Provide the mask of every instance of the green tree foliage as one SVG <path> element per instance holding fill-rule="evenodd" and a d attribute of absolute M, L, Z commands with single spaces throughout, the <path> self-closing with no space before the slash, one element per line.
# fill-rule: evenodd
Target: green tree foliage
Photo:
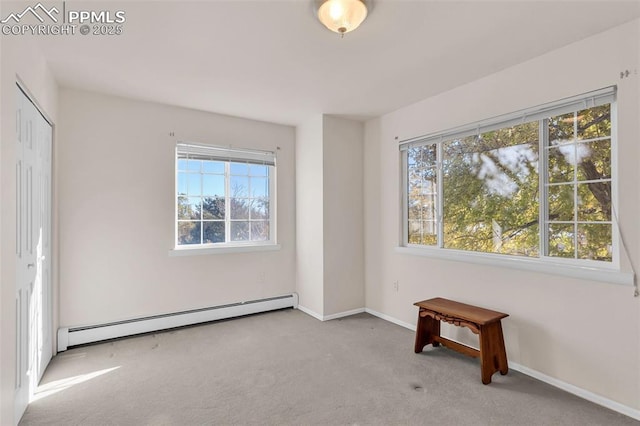
<path fill-rule="evenodd" d="M 408 164 L 409 168 L 408 185 L 409 244 L 437 245 L 437 147 L 434 145 L 412 148 L 408 152 Z"/>
<path fill-rule="evenodd" d="M 441 148 L 443 212 L 442 221 L 444 248 L 539 257 L 541 223 L 545 223 L 549 250 L 547 255 L 565 257 L 611 261 L 611 126 L 610 105 L 605 105 L 543 120 L 548 141 L 545 195 L 548 201 L 548 210 L 541 221 L 539 208 L 540 156 L 539 150 L 540 122 L 536 121 L 486 132 L 479 135 L 444 141 Z M 408 198 L 409 244 L 437 245 L 438 146 L 434 144 L 408 149 Z"/>
<path fill-rule="evenodd" d="M 178 196 L 178 244 L 201 244 L 201 239 L 204 244 L 221 242 L 225 242 L 225 226 L 224 222 L 225 208 L 225 199 L 219 196 L 209 197 L 190 197 Z"/>
<path fill-rule="evenodd" d="M 448 248 L 529 256 L 537 256 L 539 244 L 538 220 L 539 212 L 537 200 L 539 195 L 538 160 L 538 123 L 534 122 L 484 133 L 479 137 L 471 137 L 445 142 L 443 148 L 444 208 L 443 214 L 444 234 L 444 246 Z"/>
<path fill-rule="evenodd" d="M 611 261 L 612 221 L 611 190 L 611 115 L 609 104 L 551 118 L 549 122 L 549 255 L 563 257 Z"/>
<path fill-rule="evenodd" d="M 203 244 L 220 243 L 225 243 L 225 198 L 219 196 L 209 197 L 194 197 L 178 196 L 178 241 L 179 245 L 201 244 L 201 239 Z M 264 241 L 269 239 L 269 202 L 267 198 L 229 198 L 231 219 L 230 228 L 230 241 Z"/>

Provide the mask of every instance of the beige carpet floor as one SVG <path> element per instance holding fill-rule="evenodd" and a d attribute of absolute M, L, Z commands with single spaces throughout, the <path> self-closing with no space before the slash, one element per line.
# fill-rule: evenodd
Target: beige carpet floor
<path fill-rule="evenodd" d="M 290 309 L 71 349 L 56 356 L 45 373 L 35 401 L 30 404 L 20 424 L 26 425 L 631 425 L 639 422 L 586 401 L 512 370 L 507 376 L 494 375 L 492 384 L 485 386 L 480 381 L 479 362 L 442 347 L 413 354 L 413 332 L 367 314 L 360 314 L 334 321 L 320 322 L 299 311 Z"/>

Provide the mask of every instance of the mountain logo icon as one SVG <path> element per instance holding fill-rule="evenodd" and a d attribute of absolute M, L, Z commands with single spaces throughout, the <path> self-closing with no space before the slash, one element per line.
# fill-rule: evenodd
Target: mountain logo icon
<path fill-rule="evenodd" d="M 19 13 L 13 13 L 9 14 L 6 18 L 0 21 L 0 23 L 5 24 L 12 20 L 16 23 L 19 23 L 22 18 L 29 14 L 33 15 L 37 19 L 42 23 L 46 22 L 45 21 L 44 17 L 49 17 L 54 23 L 58 23 L 58 19 L 53 15 L 59 13 L 59 10 L 55 6 L 50 9 L 48 9 L 39 2 L 36 6 L 29 6 L 25 8 L 23 12 Z"/>

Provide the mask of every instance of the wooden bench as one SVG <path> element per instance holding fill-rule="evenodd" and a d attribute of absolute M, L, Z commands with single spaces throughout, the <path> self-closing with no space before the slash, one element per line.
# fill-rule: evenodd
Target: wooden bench
<path fill-rule="evenodd" d="M 425 345 L 432 344 L 435 348 L 441 344 L 460 353 L 473 357 L 480 357 L 482 384 L 490 384 L 492 375 L 498 371 L 503 375 L 508 374 L 508 366 L 502 330 L 501 321 L 507 314 L 478 307 L 442 298 L 435 298 L 414 303 L 414 305 L 419 307 L 419 312 L 415 344 L 415 353 L 421 353 Z M 469 328 L 473 333 L 479 335 L 479 343 L 480 351 L 440 336 L 440 321 Z"/>

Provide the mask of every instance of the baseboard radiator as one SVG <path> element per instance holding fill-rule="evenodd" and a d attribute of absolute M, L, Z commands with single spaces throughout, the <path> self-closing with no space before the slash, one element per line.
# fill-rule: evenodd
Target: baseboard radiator
<path fill-rule="evenodd" d="M 298 303 L 298 294 L 293 294 L 250 301 L 153 316 L 126 320 L 104 324 L 87 326 L 58 328 L 58 352 L 65 351 L 70 347 L 89 343 L 163 330 L 247 315 L 292 307 L 297 309 Z"/>

